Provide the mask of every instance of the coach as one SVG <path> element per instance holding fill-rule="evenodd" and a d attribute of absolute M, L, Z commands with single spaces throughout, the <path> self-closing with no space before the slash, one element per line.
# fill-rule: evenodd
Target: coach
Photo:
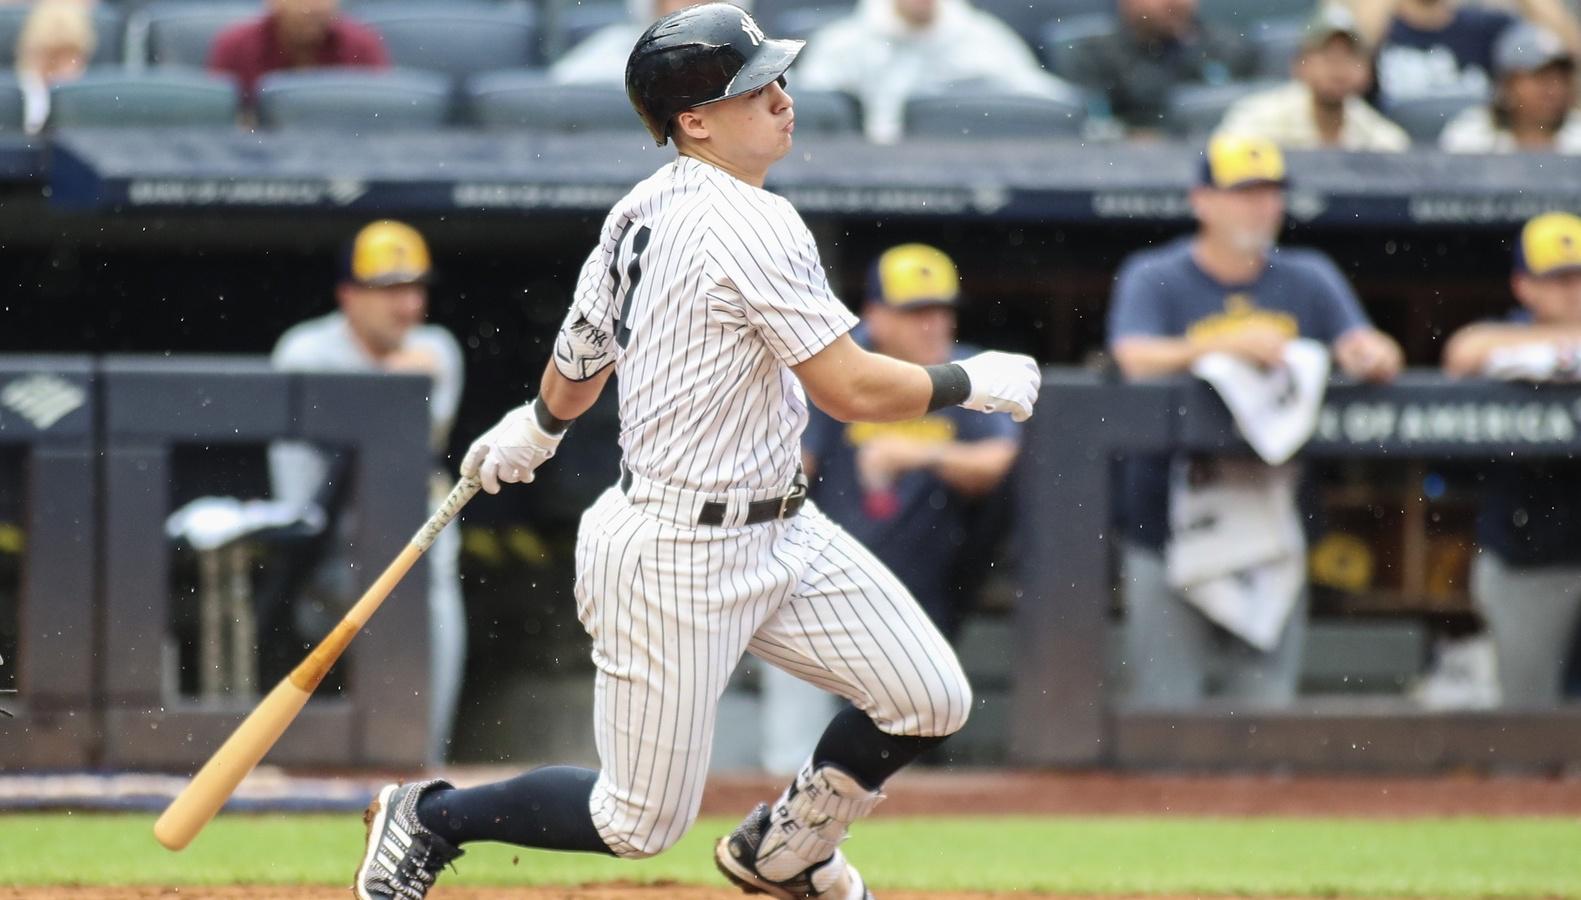
<path fill-rule="evenodd" d="M 1371 326 L 1346 279 L 1332 261 L 1316 251 L 1275 246 L 1285 214 L 1286 163 L 1276 144 L 1257 138 L 1219 136 L 1208 145 L 1189 201 L 1199 225 L 1196 233 L 1130 256 L 1117 275 L 1108 321 L 1109 348 L 1126 379 L 1149 379 L 1185 373 L 1203 355 L 1222 351 L 1268 368 L 1283 365 L 1285 345 L 1299 336 L 1329 344 L 1338 368 L 1353 377 L 1376 381 L 1392 380 L 1402 366 L 1402 353 L 1395 342 Z M 1305 631 L 1304 596 L 1269 650 L 1258 649 L 1217 626 L 1168 587 L 1162 555 L 1168 538 L 1169 460 L 1135 459 L 1125 466 L 1123 571 L 1127 610 L 1123 649 L 1132 700 L 1146 706 L 1186 706 L 1208 695 L 1210 675 L 1217 676 L 1220 695 L 1259 704 L 1287 704 L 1295 695 Z"/>

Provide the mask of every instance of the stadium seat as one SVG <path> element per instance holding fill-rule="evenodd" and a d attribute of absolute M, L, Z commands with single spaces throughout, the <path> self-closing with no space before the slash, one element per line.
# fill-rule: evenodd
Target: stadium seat
<path fill-rule="evenodd" d="M 538 60 L 536 14 L 532 8 L 482 3 L 411 4 L 365 5 L 359 9 L 360 19 L 380 32 L 394 64 L 404 68 L 425 70 L 462 78 L 485 71 L 534 65 Z"/>
<path fill-rule="evenodd" d="M 593 85 L 562 85 L 549 82 L 539 73 L 519 70 L 488 73 L 472 78 L 466 89 L 470 121 L 490 130 L 539 130 L 568 133 L 593 132 L 642 132 L 643 127 L 623 89 L 615 86 Z"/>
<path fill-rule="evenodd" d="M 853 10 L 850 6 L 842 4 L 827 4 L 820 6 L 805 6 L 787 10 L 774 16 L 765 26 L 774 37 L 805 40 L 824 26 L 852 14 Z"/>
<path fill-rule="evenodd" d="M 1084 44 L 1113 34 L 1117 27 L 1117 23 L 1112 16 L 1103 14 L 1073 16 L 1048 23 L 1043 32 L 1041 46 L 1042 54 L 1045 64 L 1054 74 L 1073 82 L 1071 60 L 1075 50 Z"/>
<path fill-rule="evenodd" d="M 130 72 L 119 69 L 96 69 L 77 81 L 56 86 L 52 91 L 49 123 L 55 127 L 207 126 L 235 127 L 239 100 L 236 88 L 230 81 L 198 70 L 174 69 L 153 69 L 141 72 Z"/>
<path fill-rule="evenodd" d="M 10 73 L 0 73 L 0 133 L 16 133 L 24 128 L 24 98 L 14 75 Z"/>
<path fill-rule="evenodd" d="M 1182 85 L 1171 92 L 1166 113 L 1166 127 L 1172 134 L 1190 140 L 1203 140 L 1216 129 L 1230 106 L 1243 97 L 1281 83 L 1276 81 L 1250 81 L 1213 85 Z"/>
<path fill-rule="evenodd" d="M 1200 0 L 1200 14 L 1207 21 L 1230 27 L 1247 26 L 1253 23 L 1270 20 L 1289 20 L 1304 21 L 1311 16 L 1317 5 L 1313 0 Z"/>
<path fill-rule="evenodd" d="M 860 133 L 861 127 L 859 104 L 855 98 L 839 91 L 798 89 L 792 83 L 791 92 L 794 99 L 797 136 L 812 134 L 827 135 Z"/>
<path fill-rule="evenodd" d="M 123 41 L 123 19 L 119 11 L 113 7 L 96 4 L 92 10 L 92 18 L 96 39 L 95 51 L 90 61 L 91 65 L 106 65 L 121 61 Z M 29 11 L 29 6 L 25 4 L 12 5 L 0 5 L 0 64 L 9 69 L 14 67 L 18 40 Z"/>
<path fill-rule="evenodd" d="M 1056 5 L 1045 0 L 974 0 L 975 7 L 998 18 L 1019 35 L 1033 48 L 1038 48 L 1043 37 L 1044 27 L 1059 14 L 1050 9 Z"/>
<path fill-rule="evenodd" d="M 1420 97 L 1392 100 L 1383 111 L 1391 119 L 1401 126 L 1416 144 L 1435 145 L 1445 125 L 1466 109 L 1487 102 L 1484 93 L 1455 91 L 1436 93 Z"/>
<path fill-rule="evenodd" d="M 1305 33 L 1305 23 L 1295 20 L 1273 20 L 1259 23 L 1252 37 L 1258 50 L 1258 73 L 1260 77 L 1272 79 L 1284 79 L 1290 77 L 1291 64 L 1299 52 Z"/>
<path fill-rule="evenodd" d="M 450 79 L 436 73 L 398 69 L 385 71 L 340 68 L 270 73 L 258 82 L 258 108 L 260 123 L 269 128 L 304 128 L 359 132 L 436 129 L 444 125 L 449 117 L 451 94 Z"/>
<path fill-rule="evenodd" d="M 908 137 L 943 138 L 977 138 L 1008 137 L 1041 138 L 1077 136 L 1081 133 L 1086 117 L 1085 103 L 1078 98 L 1060 99 L 998 93 L 960 91 L 914 98 L 907 102 L 905 112 L 905 130 Z"/>
<path fill-rule="evenodd" d="M 556 58 L 608 25 L 624 22 L 630 17 L 627 5 L 619 0 L 600 0 L 600 2 L 586 2 L 570 6 L 562 6 L 556 10 L 542 42 L 547 58 Z"/>
<path fill-rule="evenodd" d="M 128 19 L 126 38 L 127 61 L 135 67 L 142 64 L 200 66 L 206 65 L 214 41 L 221 32 L 236 24 L 256 18 L 261 14 L 259 4 L 250 2 L 198 3 L 163 0 L 135 12 Z"/>

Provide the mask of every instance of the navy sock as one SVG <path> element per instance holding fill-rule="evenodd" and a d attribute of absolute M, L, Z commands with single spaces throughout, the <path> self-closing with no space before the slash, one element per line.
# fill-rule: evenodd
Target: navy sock
<path fill-rule="evenodd" d="M 592 822 L 589 800 L 597 772 L 569 766 L 544 767 L 504 781 L 466 789 L 430 790 L 420 798 L 416 811 L 420 823 L 456 846 L 470 841 L 491 840 L 532 848 L 612 854 Z"/>
<path fill-rule="evenodd" d="M 889 777 L 928 750 L 941 744 L 946 738 L 890 735 L 880 730 L 869 716 L 854 707 L 848 706 L 833 718 L 823 734 L 813 754 L 813 766 L 831 764 L 849 773 L 870 790 L 877 791 Z"/>

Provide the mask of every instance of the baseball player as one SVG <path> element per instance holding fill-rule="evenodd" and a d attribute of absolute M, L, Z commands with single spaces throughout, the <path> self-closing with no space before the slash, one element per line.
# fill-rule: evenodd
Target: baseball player
<path fill-rule="evenodd" d="M 696 818 L 707 768 L 717 701 L 744 651 L 846 697 L 852 705 L 832 719 L 806 765 L 774 804 L 759 804 L 715 849 L 716 863 L 737 886 L 777 898 L 865 899 L 873 895 L 839 849 L 850 825 L 876 807 L 888 776 L 965 724 L 973 694 L 951 650 L 902 585 L 871 554 L 809 504 L 798 463 L 808 399 L 841 420 L 899 421 L 952 405 L 1028 418 L 1040 381 L 1033 359 L 991 352 L 927 368 L 864 351 L 847 335 L 857 321 L 830 291 L 814 241 L 790 203 L 761 189 L 768 169 L 791 149 L 795 113 L 783 77 L 803 42 L 768 39 L 747 12 L 713 2 L 666 15 L 641 35 L 627 62 L 627 89 L 637 112 L 660 146 L 673 138 L 680 154 L 615 204 L 584 267 L 536 400 L 509 412 L 473 444 L 462 466 L 494 494 L 503 482 L 524 483 L 554 454 L 565 431 L 618 372 L 623 474 L 582 517 L 577 550 L 576 601 L 597 668 L 594 711 L 599 772 L 553 766 L 468 790 L 435 780 L 383 788 L 367 813 L 368 841 L 354 884 L 359 898 L 421 898 L 466 842 L 483 840 L 643 859 L 674 845 Z"/>
<path fill-rule="evenodd" d="M 1514 708 L 1551 708 L 1564 700 L 1564 673 L 1581 615 L 1581 503 L 1575 464 L 1567 460 L 1528 461 L 1502 460 L 1482 472 L 1482 507 L 1478 522 L 1478 551 L 1471 570 L 1471 592 L 1491 635 L 1503 703 Z M 1557 212 L 1538 216 L 1526 223 L 1515 243 L 1515 259 L 1510 285 L 1521 306 L 1502 321 L 1475 322 L 1457 331 L 1446 345 L 1442 365 L 1450 376 L 1482 376 L 1534 382 L 1573 382 L 1581 378 L 1581 217 Z"/>

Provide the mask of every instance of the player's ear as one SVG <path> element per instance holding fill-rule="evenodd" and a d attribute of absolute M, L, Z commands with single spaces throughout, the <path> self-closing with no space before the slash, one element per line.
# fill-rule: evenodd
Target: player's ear
<path fill-rule="evenodd" d="M 674 133 L 678 136 L 683 135 L 687 138 L 693 140 L 706 140 L 709 136 L 709 131 L 703 117 L 695 109 L 680 112 L 676 115 Z"/>

